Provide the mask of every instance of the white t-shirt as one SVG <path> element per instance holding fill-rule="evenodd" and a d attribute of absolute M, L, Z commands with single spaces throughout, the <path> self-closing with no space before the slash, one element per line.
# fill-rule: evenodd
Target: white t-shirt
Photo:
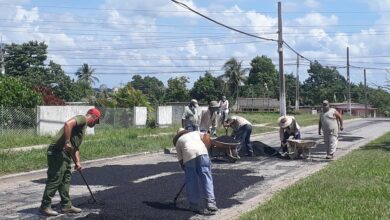
<path fill-rule="evenodd" d="M 236 121 L 231 124 L 231 128 L 236 131 L 241 127 L 248 124 L 248 125 L 252 125 L 249 121 L 244 118 L 240 116 L 231 116 L 231 120 L 232 119 Z"/>
<path fill-rule="evenodd" d="M 229 103 L 227 99 L 224 103 L 222 100 L 219 102 L 221 110 L 224 110 L 222 111 L 227 110 L 228 110 L 229 106 Z"/>
<path fill-rule="evenodd" d="M 196 131 L 192 131 L 194 132 L 190 132 L 183 135 L 177 140 L 176 145 L 177 156 L 179 161 L 183 159 L 183 164 L 201 155 L 208 155 L 208 151 L 206 147 L 201 138 L 203 135 L 203 133 Z"/>

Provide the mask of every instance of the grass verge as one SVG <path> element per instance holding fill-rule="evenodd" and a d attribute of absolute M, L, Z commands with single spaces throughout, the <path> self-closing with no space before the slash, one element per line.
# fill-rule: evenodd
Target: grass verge
<path fill-rule="evenodd" d="M 160 136 L 154 137 L 133 139 L 133 138 L 110 139 L 100 140 L 91 140 L 82 144 L 80 148 L 81 156 L 82 161 L 101 158 L 116 156 L 148 151 L 154 151 L 172 146 L 172 136 Z M 41 150 L 34 150 L 27 152 L 12 153 L 0 152 L 0 175 L 3 175 L 17 172 L 34 170 L 47 167 L 46 148 Z"/>
<path fill-rule="evenodd" d="M 367 219 L 390 219 L 390 174 L 389 170 L 390 166 L 390 133 L 388 133 L 378 139 L 359 149 L 352 152 L 341 159 L 333 162 L 317 173 L 280 192 L 267 202 L 253 211 L 247 213 L 240 217 L 241 220 L 256 219 Z"/>

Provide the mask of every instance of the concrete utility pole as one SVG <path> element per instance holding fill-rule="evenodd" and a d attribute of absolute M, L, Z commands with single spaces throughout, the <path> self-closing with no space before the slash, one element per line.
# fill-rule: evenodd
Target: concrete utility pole
<path fill-rule="evenodd" d="M 349 66 L 350 68 L 349 59 L 349 47 L 347 47 L 347 75 L 348 91 L 348 99 L 347 103 L 348 111 L 349 115 L 352 115 L 351 106 L 351 92 L 350 83 L 351 85 L 350 80 L 350 75 L 349 68 L 350 70 Z"/>
<path fill-rule="evenodd" d="M 296 76 L 296 94 L 295 109 L 297 112 L 299 109 L 299 67 L 300 55 L 297 54 L 297 61 Z"/>
<path fill-rule="evenodd" d="M 5 50 L 4 46 L 5 46 L 1 41 L 0 44 L 0 55 L 1 71 L 1 75 L 5 75 L 5 67 L 4 56 Z"/>
<path fill-rule="evenodd" d="M 364 84 L 365 100 L 365 118 L 369 117 L 368 116 L 368 100 L 367 91 L 366 76 L 366 69 L 364 69 Z"/>
<path fill-rule="evenodd" d="M 285 87 L 284 69 L 283 56 L 283 40 L 282 33 L 283 35 L 282 28 L 282 19 L 281 6 L 281 2 L 278 2 L 278 43 L 279 63 L 279 74 L 280 86 L 279 90 L 280 96 L 280 115 L 286 115 L 286 106 Z"/>

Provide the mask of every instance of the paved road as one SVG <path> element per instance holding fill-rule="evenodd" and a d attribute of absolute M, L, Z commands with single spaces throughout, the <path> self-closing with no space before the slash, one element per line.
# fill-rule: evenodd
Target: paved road
<path fill-rule="evenodd" d="M 215 216 L 204 216 L 196 215 L 186 209 L 184 193 L 179 199 L 177 208 L 173 207 L 173 199 L 183 183 L 183 174 L 179 167 L 174 155 L 159 153 L 145 154 L 134 156 L 126 156 L 96 161 L 86 164 L 83 172 L 100 203 L 96 204 L 89 204 L 89 193 L 78 173 L 73 174 L 71 193 L 75 205 L 84 209 L 80 215 L 63 215 L 49 219 L 234 219 L 241 213 L 249 210 L 270 198 L 274 193 L 319 170 L 329 162 L 325 159 L 325 151 L 321 142 L 312 153 L 312 160 L 288 160 L 264 156 L 258 156 L 254 158 L 243 158 L 234 164 L 216 160 L 213 164 L 213 174 L 217 203 L 221 210 Z M 19 175 L 13 175 L 0 178 L 0 209 L 1 219 L 46 219 L 37 213 L 44 186 L 46 172 L 42 170 Z M 336 159 L 385 133 L 390 131 L 390 121 L 383 119 L 362 119 L 345 122 L 345 130 L 341 134 Z M 266 145 L 275 147 L 279 145 L 278 134 L 273 133 L 254 137 L 251 139 L 259 141 Z M 305 139 L 322 140 L 317 134 L 317 126 L 304 127 L 301 136 Z M 59 199 L 57 195 L 53 204 L 58 204 Z"/>

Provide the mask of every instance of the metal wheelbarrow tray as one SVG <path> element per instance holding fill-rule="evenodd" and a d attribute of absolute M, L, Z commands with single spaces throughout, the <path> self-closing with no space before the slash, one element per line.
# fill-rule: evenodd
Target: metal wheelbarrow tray
<path fill-rule="evenodd" d="M 233 163 L 237 161 L 239 158 L 237 150 L 237 147 L 240 143 L 236 140 L 233 138 L 229 136 L 221 136 L 219 137 L 211 140 L 212 144 L 209 151 L 210 156 L 213 157 L 223 156 L 227 158 L 229 162 Z"/>
<path fill-rule="evenodd" d="M 289 139 L 288 142 L 287 146 L 288 148 L 288 154 L 291 159 L 294 159 L 299 156 L 300 153 L 302 153 L 304 159 L 311 159 L 311 149 L 315 148 L 317 146 L 318 142 L 313 140 L 307 140 L 297 139 L 299 140 L 293 139 Z"/>

